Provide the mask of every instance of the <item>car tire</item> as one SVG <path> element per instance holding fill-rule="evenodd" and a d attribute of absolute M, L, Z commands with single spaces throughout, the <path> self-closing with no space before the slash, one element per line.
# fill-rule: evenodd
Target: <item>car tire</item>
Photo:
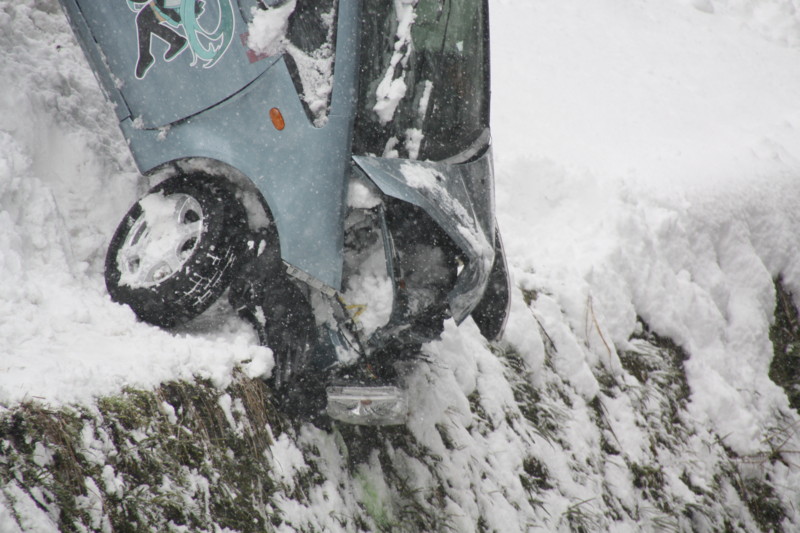
<path fill-rule="evenodd" d="M 114 301 L 128 305 L 142 321 L 168 328 L 182 324 L 201 314 L 226 290 L 239 266 L 246 247 L 247 216 L 241 202 L 236 198 L 234 186 L 226 179 L 201 172 L 171 177 L 153 188 L 130 209 L 118 227 L 110 242 L 105 261 L 105 278 L 108 291 Z"/>

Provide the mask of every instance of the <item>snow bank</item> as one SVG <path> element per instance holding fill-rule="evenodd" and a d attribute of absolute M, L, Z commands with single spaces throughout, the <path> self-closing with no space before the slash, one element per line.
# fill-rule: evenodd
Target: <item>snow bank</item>
<path fill-rule="evenodd" d="M 415 392 L 408 427 L 361 440 L 307 427 L 278 438 L 271 451 L 287 485 L 320 474 L 303 498 L 283 498 L 284 529 L 345 530 L 332 511 L 369 509 L 371 524 L 396 524 L 412 511 L 428 529 L 550 530 L 626 531 L 756 529 L 768 526 L 751 506 L 755 494 L 771 494 L 786 531 L 800 526 L 794 503 L 799 471 L 785 451 L 798 449 L 798 415 L 767 374 L 773 353 L 769 333 L 775 301 L 772 280 L 780 274 L 795 295 L 800 295 L 800 222 L 795 205 L 800 195 L 800 50 L 797 45 L 797 9 L 793 0 L 560 1 L 492 0 L 493 135 L 496 160 L 498 217 L 515 287 L 506 338 L 488 347 L 473 324 L 449 325 L 442 340 L 426 347 L 426 360 L 408 378 Z M 0 184 L 0 404 L 8 407 L 31 398 L 59 405 L 171 380 L 201 376 L 224 387 L 237 364 L 254 376 L 267 374 L 273 362 L 268 350 L 257 347 L 253 333 L 221 305 L 185 330 L 169 333 L 137 322 L 130 311 L 109 301 L 102 283 L 102 264 L 108 237 L 136 195 L 137 175 L 113 119 L 54 1 L 0 2 Z M 17 509 L 31 525 L 46 522 L 21 495 Z M 386 314 L 387 302 L 382 298 L 370 304 Z M 387 89 L 385 112 L 390 116 L 393 92 Z"/>
<path fill-rule="evenodd" d="M 775 44 L 738 27 L 751 19 L 741 10 L 709 13 L 686 4 L 646 2 L 623 7 L 562 2 L 558 20 L 570 20 L 558 28 L 535 22 L 552 17 L 541 3 L 494 11 L 494 27 L 517 33 L 493 47 L 496 54 L 514 57 L 494 67 L 494 134 L 498 166 L 498 211 L 512 263 L 531 275 L 535 288 L 552 293 L 562 308 L 575 314 L 570 324 L 576 332 L 589 331 L 587 315 L 594 314 L 615 346 L 624 348 L 639 314 L 657 331 L 678 341 L 692 356 L 687 364 L 693 396 L 692 413 L 712 422 L 738 452 L 757 450 L 763 437 L 759 432 L 773 412 L 787 408 L 782 393 L 765 375 L 772 357 L 768 331 L 774 304 L 772 278 L 781 273 L 793 289 L 797 286 L 797 217 L 793 215 L 800 161 L 795 146 L 800 146 L 800 110 L 794 103 L 800 83 L 796 49 Z M 508 44 L 527 41 L 528 47 L 512 56 Z M 527 18 L 539 31 L 514 23 L 507 17 Z M 520 83 L 529 88 L 524 99 L 518 98 Z"/>

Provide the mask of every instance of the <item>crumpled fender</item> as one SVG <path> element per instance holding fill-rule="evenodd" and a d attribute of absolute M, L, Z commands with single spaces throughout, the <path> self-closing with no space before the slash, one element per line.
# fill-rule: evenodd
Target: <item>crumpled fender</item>
<path fill-rule="evenodd" d="M 467 262 L 459 275 L 455 286 L 448 296 L 450 311 L 456 323 L 461 323 L 480 302 L 487 285 L 495 260 L 495 225 L 493 192 L 494 188 L 491 150 L 487 150 L 481 157 L 468 163 L 454 164 L 362 156 L 354 156 L 353 160 L 384 194 L 422 208 L 448 235 L 466 256 Z"/>

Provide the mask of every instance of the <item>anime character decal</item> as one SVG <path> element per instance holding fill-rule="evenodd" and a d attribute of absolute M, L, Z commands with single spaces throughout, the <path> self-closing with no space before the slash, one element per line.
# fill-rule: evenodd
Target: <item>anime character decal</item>
<path fill-rule="evenodd" d="M 234 21 L 232 0 L 212 0 L 218 4 L 216 25 L 209 31 L 204 24 L 211 26 L 206 19 L 212 14 L 207 12 L 204 0 L 127 0 L 128 6 L 136 15 L 136 25 L 138 41 L 138 57 L 135 69 L 136 79 L 143 79 L 156 61 L 152 51 L 154 35 L 169 46 L 163 56 L 165 62 L 172 61 L 187 49 L 191 50 L 193 67 L 201 63 L 204 68 L 212 68 L 225 54 L 232 40 L 234 28 Z"/>

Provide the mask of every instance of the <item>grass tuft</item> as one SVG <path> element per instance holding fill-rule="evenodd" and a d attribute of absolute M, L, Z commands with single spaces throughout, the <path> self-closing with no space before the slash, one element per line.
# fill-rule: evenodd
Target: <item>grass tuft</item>
<path fill-rule="evenodd" d="M 265 383 L 239 376 L 225 392 L 204 381 L 167 383 L 154 390 L 125 389 L 120 395 L 98 399 L 95 409 L 51 409 L 36 403 L 21 404 L 0 418 L 0 440 L 5 461 L 0 461 L 0 479 L 4 486 L 15 484 L 50 517 L 57 517 L 60 531 L 98 531 L 109 528 L 116 532 L 165 531 L 178 527 L 194 531 L 234 530 L 244 532 L 263 531 L 280 522 L 270 498 L 275 491 L 266 454 L 271 441 L 273 416 Z M 226 394 L 235 405 L 232 426 L 219 401 Z"/>
<path fill-rule="evenodd" d="M 793 296 L 784 285 L 782 280 L 779 276 L 775 281 L 776 300 L 773 323 L 770 329 L 770 339 L 773 345 L 773 359 L 770 366 L 769 375 L 773 381 L 784 389 L 788 397 L 791 407 L 800 412 L 800 320 Z"/>

